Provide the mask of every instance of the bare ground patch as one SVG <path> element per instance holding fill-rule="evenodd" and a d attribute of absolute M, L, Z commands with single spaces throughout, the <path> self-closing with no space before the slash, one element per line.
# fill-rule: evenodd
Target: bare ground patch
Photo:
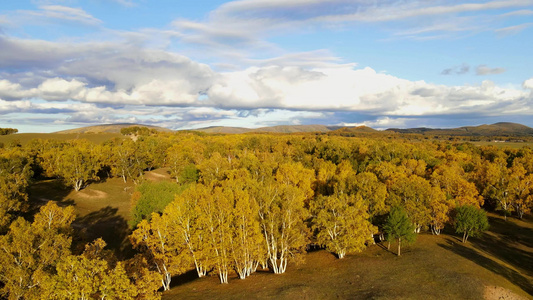
<path fill-rule="evenodd" d="M 520 296 L 509 290 L 502 287 L 494 286 L 486 286 L 484 292 L 484 300 L 528 300 L 524 297 Z"/>
<path fill-rule="evenodd" d="M 109 194 L 103 191 L 88 188 L 83 190 L 82 190 L 77 193 L 77 196 L 81 198 L 88 199 L 103 199 L 107 197 L 108 195 Z"/>
<path fill-rule="evenodd" d="M 167 168 L 161 168 L 163 169 L 158 169 L 147 172 L 144 175 L 145 179 L 152 181 L 159 182 L 159 181 L 170 180 L 170 177 L 168 173 Z"/>

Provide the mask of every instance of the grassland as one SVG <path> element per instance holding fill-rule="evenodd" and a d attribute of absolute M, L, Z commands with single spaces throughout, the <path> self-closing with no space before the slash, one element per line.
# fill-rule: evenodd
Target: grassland
<path fill-rule="evenodd" d="M 136 188 L 132 182 L 123 183 L 122 178 L 110 178 L 100 182 L 93 183 L 78 192 L 64 186 L 60 181 L 55 179 L 38 181 L 30 187 L 29 196 L 32 207 L 31 214 L 35 213 L 39 207 L 49 201 L 54 201 L 63 206 L 71 205 L 75 207 L 77 217 L 73 225 L 77 232 L 75 238 L 80 248 L 86 243 L 100 237 L 106 241 L 109 249 L 113 249 L 120 259 L 130 255 L 132 251 L 127 238 L 131 231 L 127 223 L 131 217 L 131 195 Z M 159 169 L 145 173 L 145 179 L 151 181 L 170 180 L 167 169 Z"/>
<path fill-rule="evenodd" d="M 124 137 L 119 133 L 20 133 L 16 134 L 0 136 L 0 143 L 3 143 L 4 145 L 8 145 L 14 142 L 19 143 L 24 146 L 30 141 L 34 139 L 43 139 L 58 140 L 62 141 L 80 139 L 86 139 L 95 143 L 101 143 L 108 140 L 119 137 Z"/>
<path fill-rule="evenodd" d="M 525 147 L 533 148 L 533 142 L 504 142 L 484 141 L 477 141 L 475 142 L 470 142 L 473 144 L 477 146 L 494 146 L 500 148 L 506 148 L 519 149 Z"/>
<path fill-rule="evenodd" d="M 276 275 L 261 270 L 245 280 L 241 280 L 234 276 L 227 285 L 220 285 L 217 277 L 198 278 L 191 272 L 173 279 L 174 287 L 163 296 L 164 300 L 182 299 L 380 299 L 533 299 L 533 220 L 523 221 L 512 219 L 506 222 L 499 216 L 491 214 L 490 218 L 492 229 L 481 238 L 472 240 L 465 244 L 450 232 L 439 236 L 421 234 L 414 245 L 406 247 L 400 258 L 381 245 L 373 245 L 363 252 L 340 260 L 324 250 L 308 253 L 303 264 L 289 266 L 286 274 Z"/>

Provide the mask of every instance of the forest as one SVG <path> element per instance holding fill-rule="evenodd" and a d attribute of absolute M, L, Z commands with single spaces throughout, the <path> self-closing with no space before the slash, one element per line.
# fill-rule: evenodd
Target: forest
<path fill-rule="evenodd" d="M 13 142 L 0 147 L 0 294 L 7 299 L 160 299 L 163 291 L 170 290 L 173 277 L 194 270 L 197 277 L 216 276 L 221 284 L 228 284 L 232 275 L 243 280 L 261 269 L 279 275 L 302 261 L 311 249 L 324 249 L 339 259 L 361 252 L 374 243 L 382 243 L 400 257 L 405 246 L 416 242 L 417 236 L 423 232 L 439 236 L 444 228 L 451 228 L 464 244 L 490 227 L 486 211 L 495 212 L 507 218 L 523 219 L 533 208 L 533 151 L 530 147 L 511 148 L 475 145 L 467 142 L 415 137 L 401 134 L 389 135 L 365 134 L 346 136 L 312 133 L 290 134 L 256 133 L 223 135 L 194 132 L 160 132 L 142 127 L 125 128 L 120 137 L 100 142 L 84 139 L 61 140 L 49 139 L 34 139 L 25 143 Z M 29 201 L 29 190 L 35 183 L 47 179 L 57 179 L 70 190 L 81 191 L 96 183 L 117 177 L 136 186 L 131 195 L 131 217 L 128 240 L 132 250 L 125 256 L 105 247 L 111 242 L 103 239 L 87 240 L 80 233 L 83 229 L 73 225 L 76 215 L 75 206 L 53 201 Z M 153 183 L 145 179 L 146 171 L 165 169 L 173 181 Z"/>

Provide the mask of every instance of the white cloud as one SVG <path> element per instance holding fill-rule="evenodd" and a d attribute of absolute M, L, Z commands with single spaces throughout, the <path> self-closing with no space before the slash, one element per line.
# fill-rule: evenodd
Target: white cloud
<path fill-rule="evenodd" d="M 225 38 L 230 41 L 252 43 L 259 36 L 274 35 L 278 32 L 293 31 L 314 26 L 344 26 L 354 22 L 367 23 L 381 23 L 394 22 L 393 32 L 397 36 L 409 38 L 431 38 L 428 34 L 442 32 L 441 36 L 446 37 L 446 33 L 469 32 L 479 32 L 491 27 L 502 18 L 507 18 L 517 15 L 527 15 L 529 10 L 519 8 L 528 8 L 533 4 L 533 0 L 523 0 L 515 1 L 509 0 L 489 1 L 481 3 L 449 3 L 442 1 L 364 1 L 332 0 L 328 1 L 310 0 L 285 1 L 280 0 L 242 0 L 225 3 L 211 13 L 208 20 L 204 23 L 195 23 L 180 20 L 175 23 L 179 27 L 192 29 L 195 33 L 193 38 L 199 41 L 211 41 Z M 514 13 L 497 11 L 512 9 L 518 8 Z M 483 15 L 474 15 L 473 12 L 486 12 L 491 12 Z"/>
<path fill-rule="evenodd" d="M 528 22 L 530 23 L 525 23 L 517 25 L 510 26 L 502 28 L 497 29 L 494 31 L 500 35 L 505 36 L 517 34 L 522 31 L 532 26 L 533 26 L 533 22 Z"/>
<path fill-rule="evenodd" d="M 523 82 L 523 88 L 528 89 L 530 89 L 533 93 L 533 77 L 531 78 L 530 78 Z"/>
<path fill-rule="evenodd" d="M 358 68 L 353 64 L 324 63 L 317 67 L 270 65 L 229 72 L 217 73 L 206 66 L 196 63 L 185 57 L 159 51 L 127 51 L 118 49 L 115 53 L 93 54 L 89 51 L 84 53 L 88 58 L 63 61 L 59 58 L 56 67 L 48 72 L 54 77 L 43 77 L 39 83 L 22 84 L 24 78 L 17 81 L 0 80 L 0 97 L 10 100 L 20 100 L 36 98 L 50 101 L 67 100 L 89 103 L 97 103 L 113 112 L 117 105 L 137 106 L 201 107 L 205 110 L 191 109 L 191 116 L 198 119 L 202 115 L 223 119 L 232 117 L 226 111 L 266 109 L 339 112 L 344 111 L 358 112 L 376 116 L 401 116 L 405 117 L 454 114 L 493 113 L 495 108 L 500 114 L 512 114 L 521 108 L 524 114 L 533 114 L 533 112 L 524 100 L 531 97 L 530 91 L 499 87 L 488 80 L 477 86 L 448 86 L 431 84 L 423 81 L 411 81 L 378 72 L 370 68 Z M 478 73 L 493 74 L 499 70 L 486 67 L 478 69 Z M 145 110 L 163 114 L 159 107 Z M 527 89 L 532 86 L 530 78 L 523 86 Z M 216 109 L 217 113 L 206 113 L 205 108 Z M 284 62 L 284 58 L 270 60 Z"/>
<path fill-rule="evenodd" d="M 22 13 L 32 17 L 39 17 L 47 19 L 53 19 L 72 22 L 79 23 L 87 25 L 98 25 L 103 22 L 89 14 L 81 8 L 76 8 L 60 5 L 43 5 L 38 8 L 41 10 L 29 11 L 21 11 Z"/>
<path fill-rule="evenodd" d="M 413 121 L 415 119 L 409 118 L 398 118 L 384 117 L 380 117 L 373 121 L 366 121 L 358 123 L 351 123 L 343 122 L 338 125 L 343 126 L 365 126 L 380 130 L 391 128 L 404 128 L 408 126 L 408 123 Z"/>
<path fill-rule="evenodd" d="M 128 7 L 132 7 L 137 6 L 137 1 L 133 0 L 111 0 L 118 3 L 124 6 Z"/>

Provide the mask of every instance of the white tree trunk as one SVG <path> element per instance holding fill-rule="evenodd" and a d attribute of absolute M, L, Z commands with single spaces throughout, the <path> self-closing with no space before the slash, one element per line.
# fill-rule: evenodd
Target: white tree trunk
<path fill-rule="evenodd" d="M 402 255 L 401 254 L 401 238 L 398 238 L 398 256 Z"/>

